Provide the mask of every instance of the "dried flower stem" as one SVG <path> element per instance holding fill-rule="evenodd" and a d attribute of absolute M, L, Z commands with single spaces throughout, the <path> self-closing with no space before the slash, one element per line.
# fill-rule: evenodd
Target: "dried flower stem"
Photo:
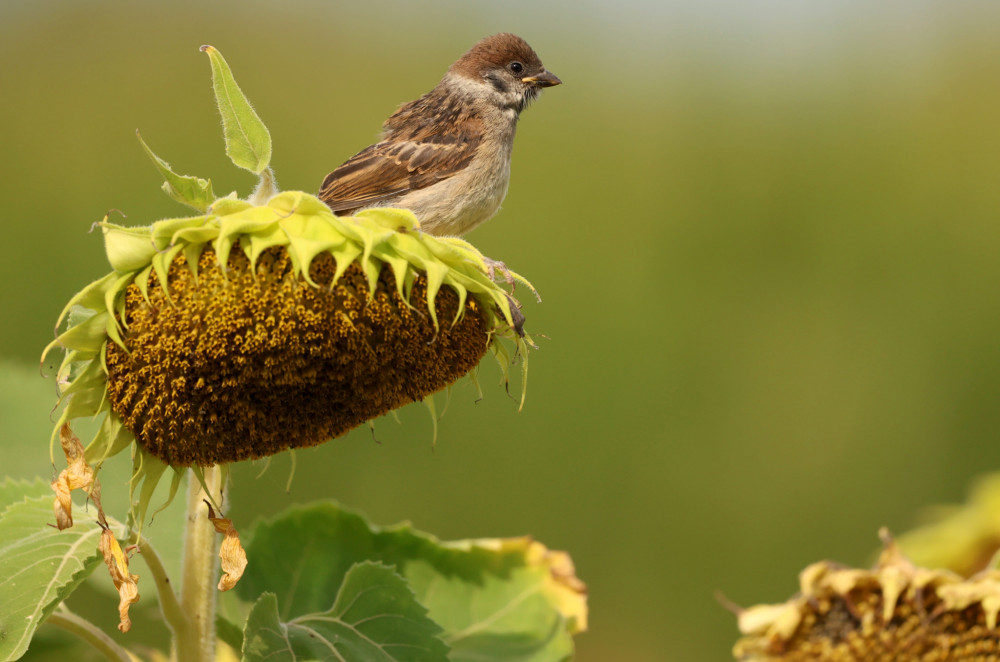
<path fill-rule="evenodd" d="M 218 502 L 222 502 L 222 473 L 219 466 L 205 467 L 204 474 L 206 493 L 197 479 L 192 475 L 188 486 L 187 527 L 183 556 L 183 573 L 181 589 L 180 607 L 185 619 L 183 627 L 174 630 L 173 659 L 188 662 L 214 662 L 216 641 L 215 619 L 219 540 L 215 529 L 206 515 L 205 498 Z"/>
<path fill-rule="evenodd" d="M 127 651 L 116 642 L 107 634 L 91 622 L 73 613 L 63 606 L 54 612 L 47 618 L 46 623 L 54 625 L 72 633 L 91 644 L 109 660 L 121 662 L 131 662 L 132 660 Z"/>

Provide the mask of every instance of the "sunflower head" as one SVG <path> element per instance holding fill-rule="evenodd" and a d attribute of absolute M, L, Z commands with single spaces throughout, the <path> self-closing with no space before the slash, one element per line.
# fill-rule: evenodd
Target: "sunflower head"
<path fill-rule="evenodd" d="M 919 568 L 902 556 L 893 540 L 883 531 L 885 547 L 874 570 L 846 568 L 829 562 L 814 563 L 800 574 L 800 593 L 783 604 L 754 606 L 739 613 L 739 626 L 743 635 L 734 648 L 735 659 L 747 662 L 801 662 L 822 660 L 832 662 L 862 660 L 894 662 L 986 660 L 1000 657 L 1000 636 L 996 623 L 1000 610 L 1000 571 L 988 571 L 967 580 L 949 571 Z"/>

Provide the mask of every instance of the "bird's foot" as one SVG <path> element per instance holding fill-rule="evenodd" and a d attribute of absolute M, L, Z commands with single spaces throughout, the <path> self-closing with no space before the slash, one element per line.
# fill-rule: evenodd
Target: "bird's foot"
<path fill-rule="evenodd" d="M 495 281 L 498 271 L 502 277 L 508 286 L 509 284 L 511 294 L 513 294 L 515 289 L 515 280 L 513 275 L 504 262 L 492 259 L 484 256 L 483 258 L 486 266 L 486 272 L 489 279 Z"/>
<path fill-rule="evenodd" d="M 542 299 L 535 287 L 527 280 L 524 277 L 509 269 L 504 262 L 484 256 L 481 253 L 477 255 L 482 258 L 485 273 L 490 280 L 495 282 L 499 281 L 498 275 L 502 278 L 505 283 L 510 286 L 510 295 L 514 295 L 515 286 L 518 281 L 527 286 L 535 296 L 539 303 Z"/>

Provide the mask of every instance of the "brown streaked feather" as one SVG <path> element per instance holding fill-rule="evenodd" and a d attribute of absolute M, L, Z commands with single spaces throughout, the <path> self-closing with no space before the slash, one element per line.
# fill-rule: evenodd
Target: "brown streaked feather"
<path fill-rule="evenodd" d="M 360 152 L 328 175 L 321 186 L 319 196 L 334 212 L 350 212 L 433 184 L 460 172 L 471 161 L 482 138 L 484 128 L 482 120 L 456 100 L 450 98 L 439 87 L 414 102 L 406 103 L 384 123 L 382 141 Z"/>

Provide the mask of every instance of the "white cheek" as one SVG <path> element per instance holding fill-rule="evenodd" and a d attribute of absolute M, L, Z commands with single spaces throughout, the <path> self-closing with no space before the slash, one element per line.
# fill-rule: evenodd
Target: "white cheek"
<path fill-rule="evenodd" d="M 444 76 L 444 81 L 452 92 L 469 99 L 481 98 L 494 90 L 488 83 L 475 80 L 449 72 Z"/>
<path fill-rule="evenodd" d="M 449 72 L 444 78 L 453 90 L 469 99 L 487 100 L 490 105 L 502 109 L 505 115 L 511 114 L 515 119 L 524 102 L 524 90 L 513 81 L 505 92 L 499 92 L 486 80 L 475 80 Z"/>

